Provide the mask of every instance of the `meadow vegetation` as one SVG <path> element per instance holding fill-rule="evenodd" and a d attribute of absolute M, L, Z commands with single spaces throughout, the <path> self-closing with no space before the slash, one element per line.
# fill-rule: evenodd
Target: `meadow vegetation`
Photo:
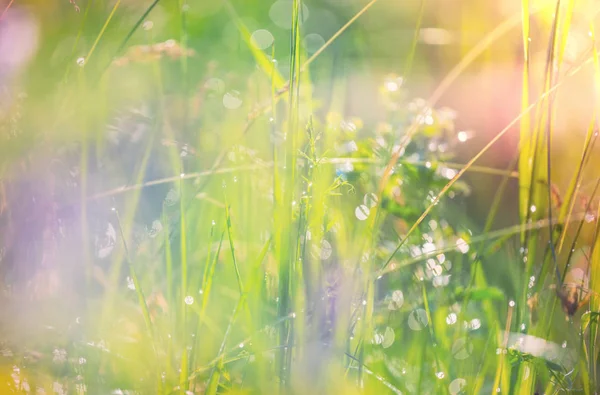
<path fill-rule="evenodd" d="M 13 0 L 0 6 L 0 392 L 47 394 L 330 394 L 468 394 L 597 393 L 599 387 L 598 346 L 600 234 L 597 161 L 599 61 L 595 40 L 596 5 L 591 1 L 555 0 L 506 2 L 506 20 L 496 20 L 475 1 L 462 0 L 465 19 L 426 0 L 399 5 L 391 1 L 227 0 L 217 1 Z M 498 60 L 510 59 L 518 88 L 514 97 L 498 95 L 499 84 L 460 92 L 462 77 Z M 481 120 L 481 102 L 491 98 L 508 117 Z M 502 168 L 485 161 L 490 152 L 501 156 Z M 580 100 L 590 106 L 571 116 Z"/>

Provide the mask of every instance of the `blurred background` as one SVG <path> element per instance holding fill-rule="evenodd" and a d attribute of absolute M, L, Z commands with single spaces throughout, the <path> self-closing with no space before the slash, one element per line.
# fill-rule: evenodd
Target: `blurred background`
<path fill-rule="evenodd" d="M 157 374 L 178 389 L 180 370 L 192 372 L 185 354 L 206 364 L 211 381 L 217 370 L 209 355 L 225 355 L 219 345 L 238 313 L 236 255 L 224 257 L 223 282 L 216 305 L 202 304 L 204 286 L 188 295 L 176 267 L 174 287 L 164 263 L 185 261 L 185 247 L 197 267 L 188 283 L 204 284 L 213 258 L 235 251 L 247 266 L 257 255 L 266 259 L 257 263 L 265 290 L 252 306 L 272 319 L 285 319 L 279 308 L 281 257 L 269 249 L 269 231 L 277 237 L 277 191 L 278 147 L 285 147 L 285 101 L 263 113 L 257 110 L 274 102 L 272 87 L 290 79 L 293 59 L 292 0 L 161 1 L 121 0 L 2 0 L 0 6 L 0 228 L 2 274 L 11 309 L 2 322 L 11 336 L 26 344 L 61 351 L 42 341 L 46 329 L 34 324 L 47 318 L 62 322 L 62 339 L 87 339 L 107 332 L 145 339 L 144 318 L 164 336 L 169 363 L 164 375 L 149 364 L 153 357 L 149 346 L 140 351 L 123 340 L 125 354 L 144 360 L 131 369 L 123 367 L 131 360 L 112 362 L 117 381 L 130 385 L 138 376 L 150 381 Z M 323 238 L 333 232 L 346 242 L 320 244 L 318 257 L 335 261 L 320 278 L 327 295 L 334 294 L 345 263 L 370 261 L 360 248 L 372 235 L 355 223 L 371 217 L 357 209 L 376 207 L 367 202 L 383 173 L 382 160 L 390 158 L 359 139 L 381 141 L 371 135 L 409 125 L 397 114 L 413 114 L 429 97 L 435 97 L 435 126 L 420 128 L 409 158 L 421 163 L 416 170 L 406 165 L 406 197 L 389 188 L 398 206 L 395 220 L 383 223 L 384 240 L 373 251 L 381 265 L 399 240 L 456 171 L 439 172 L 437 161 L 452 161 L 457 171 L 508 125 L 511 130 L 475 164 L 489 171 L 466 172 L 461 189 L 414 233 L 420 247 L 384 264 L 399 276 L 381 281 L 376 295 L 370 294 L 384 311 L 372 325 L 382 329 L 404 302 L 410 331 L 425 329 L 427 322 L 452 326 L 463 313 L 465 334 L 483 327 L 491 333 L 500 326 L 490 305 L 460 308 L 459 288 L 480 280 L 471 264 L 481 259 L 466 244 L 482 230 L 506 172 L 518 171 L 519 122 L 514 122 L 522 111 L 524 57 L 522 1 L 446 0 L 306 0 L 299 8 L 301 63 L 318 53 L 301 79 L 301 122 L 325 130 L 318 137 L 335 151 L 370 164 L 335 164 L 339 186 L 349 181 L 359 192 L 319 208 L 322 223 L 310 223 Z M 552 181 L 562 193 L 579 167 L 586 133 L 596 119 L 598 82 L 591 56 L 599 7 L 595 1 L 583 0 L 573 10 L 561 65 L 561 85 L 553 99 L 556 107 L 552 145 Z M 547 56 L 556 4 L 549 0 L 530 1 L 529 101 L 533 103 L 545 89 Z M 521 295 L 520 285 L 529 283 L 514 239 L 507 250 L 490 256 L 484 272 L 503 291 L 483 296 L 503 303 L 499 315 L 511 310 L 505 299 Z M 512 172 L 491 229 L 504 229 L 519 223 L 519 178 Z M 433 371 L 453 395 L 464 385 L 443 376 L 455 359 L 459 328 L 439 341 L 447 350 L 445 362 L 433 364 L 432 350 L 420 371 Z M 123 292 L 138 291 L 141 283 L 147 290 L 149 317 L 139 315 L 132 292 L 123 299 L 122 320 L 107 324 Z M 195 356 L 186 329 L 202 327 L 217 339 Z M 591 194 L 600 164 L 599 147 L 594 147 L 584 174 L 583 192 Z M 434 252 L 435 242 L 452 253 L 437 255 L 434 270 L 429 263 L 399 270 L 406 261 Z M 427 302 L 423 277 L 431 282 L 436 299 L 431 312 L 416 307 Z M 487 333 L 476 338 L 478 350 L 487 350 Z M 480 379 L 490 391 L 494 367 Z M 451 269 L 456 288 L 443 294 Z M 193 203 L 188 217 L 183 216 L 186 192 Z M 475 369 L 480 363 L 473 358 L 457 369 Z M 240 236 L 239 247 L 231 243 L 231 225 Z M 408 383 L 403 390 L 419 394 L 420 384 Z M 141 269 L 140 284 L 129 271 L 129 265 Z M 357 13 L 359 17 L 333 41 L 328 43 Z M 268 319 L 244 317 L 257 328 Z M 327 316 L 344 297 L 339 296 L 322 315 Z M 407 333 L 397 332 L 397 339 L 412 345 Z M 85 330 L 72 318 L 89 317 Z M 317 345 L 313 360 L 328 356 Z M 391 109 L 390 96 L 406 107 Z M 301 213 L 286 222 L 303 224 Z M 418 339 L 437 345 L 421 331 Z M 519 306 L 518 318 L 527 315 L 527 307 Z M 210 172 L 229 164 L 217 177 Z M 246 132 L 256 125 L 264 134 Z M 211 390 L 188 387 L 193 394 Z M 129 307 L 137 312 L 128 324 Z M 320 369 L 306 364 L 306 374 Z M 125 231 L 114 217 L 122 215 Z M 235 333 L 249 334 L 240 324 Z M 311 239 L 308 231 L 298 246 Z M 246 266 L 242 274 L 256 275 Z M 202 318 L 190 325 L 194 313 Z M 98 361 L 104 372 L 112 370 Z M 120 247 L 120 238 L 131 243 Z"/>

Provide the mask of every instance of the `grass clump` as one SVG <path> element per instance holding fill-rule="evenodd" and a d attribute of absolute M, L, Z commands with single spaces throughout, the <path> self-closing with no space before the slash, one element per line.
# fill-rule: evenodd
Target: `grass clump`
<path fill-rule="evenodd" d="M 380 6 L 375 0 L 355 9 L 327 38 L 310 36 L 309 8 L 300 0 L 248 5 L 225 1 L 220 6 L 188 3 L 55 2 L 44 13 L 7 4 L 0 23 L 22 33 L 27 25 L 40 32 L 29 61 L 6 73 L 7 98 L 0 102 L 0 265 L 3 309 L 0 324 L 0 390 L 7 393 L 334 393 L 595 393 L 597 386 L 597 259 L 598 217 L 597 183 L 587 177 L 598 130 L 594 113 L 572 176 L 562 193 L 554 158 L 560 87 L 591 64 L 598 77 L 595 45 L 572 65 L 567 64 L 568 34 L 579 21 L 574 3 L 558 3 L 548 29 L 549 43 L 542 81 L 536 81 L 529 59 L 531 22 L 544 8 L 534 9 L 524 0 L 520 12 L 490 32 L 442 80 L 428 100 L 413 98 L 410 82 L 419 58 L 419 30 L 427 16 L 424 1 L 417 11 L 417 33 L 411 32 L 403 74 L 377 75 L 377 117 L 362 120 L 345 109 L 353 86 L 345 90 L 340 54 L 369 35 L 356 24 Z M 524 52 L 521 112 L 472 157 L 460 159 L 460 151 L 474 133 L 457 127 L 462 115 L 439 103 L 448 88 L 481 54 L 521 23 Z M 506 170 L 475 163 L 517 124 L 520 130 L 519 154 Z M 487 216 L 477 217 L 468 206 L 479 187 L 463 179 L 468 172 L 493 178 L 498 187 Z M 498 215 L 513 216 L 516 225 L 499 229 L 493 225 Z M 508 213 L 505 200 L 518 200 L 519 213 Z M 519 183 L 519 193 L 510 193 L 509 186 Z M 259 29 L 271 23 L 281 29 Z M 535 82 L 544 88 L 534 95 Z"/>

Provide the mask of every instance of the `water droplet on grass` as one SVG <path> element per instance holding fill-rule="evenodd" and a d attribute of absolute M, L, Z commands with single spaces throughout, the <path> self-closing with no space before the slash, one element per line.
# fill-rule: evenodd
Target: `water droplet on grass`
<path fill-rule="evenodd" d="M 357 219 L 362 221 L 367 219 L 368 218 L 370 213 L 370 209 L 365 205 L 361 205 L 355 208 L 355 215 Z"/>
<path fill-rule="evenodd" d="M 374 335 L 373 342 L 373 343 L 379 345 L 383 343 L 384 338 L 382 334 L 377 333 Z"/>
<path fill-rule="evenodd" d="M 419 331 L 425 328 L 428 324 L 428 319 L 426 311 L 423 309 L 416 309 L 410 313 L 408 320 L 408 325 L 410 329 L 415 331 Z"/>
<path fill-rule="evenodd" d="M 466 141 L 473 137 L 473 133 L 469 131 L 461 131 L 457 133 L 457 138 L 461 143 Z"/>
<path fill-rule="evenodd" d="M 263 50 L 269 48 L 273 44 L 274 38 L 271 32 L 265 29 L 260 29 L 253 32 L 251 36 L 251 41 L 252 45 L 259 49 Z"/>
<path fill-rule="evenodd" d="M 166 198 L 165 199 L 165 204 L 168 206 L 172 206 L 178 202 L 179 198 L 179 193 L 176 189 L 172 188 L 168 191 Z"/>
<path fill-rule="evenodd" d="M 79 57 L 76 61 L 77 65 L 81 67 L 83 67 L 85 64 L 85 58 L 83 57 Z"/>
<path fill-rule="evenodd" d="M 456 323 L 457 321 L 457 315 L 454 313 L 450 313 L 446 318 L 446 322 L 448 325 L 452 325 Z"/>
<path fill-rule="evenodd" d="M 116 242 L 116 231 L 111 223 L 107 223 L 107 227 L 103 237 L 96 237 L 95 240 L 96 250 L 96 254 L 98 258 L 103 259 L 109 256 L 113 250 L 115 246 Z"/>
<path fill-rule="evenodd" d="M 143 29 L 147 31 L 151 30 L 153 27 L 153 22 L 151 21 L 145 21 L 142 26 Z"/>
<path fill-rule="evenodd" d="M 401 290 L 395 290 L 392 294 L 391 301 L 388 306 L 389 311 L 390 310 L 395 310 L 400 309 L 404 302 L 404 296 Z"/>
<path fill-rule="evenodd" d="M 464 239 L 460 238 L 456 241 L 456 246 L 459 251 L 464 254 L 466 254 L 469 250 L 469 245 Z"/>
<path fill-rule="evenodd" d="M 595 215 L 591 213 L 587 213 L 584 218 L 586 222 L 586 223 L 590 223 L 594 221 L 595 221 Z"/>
<path fill-rule="evenodd" d="M 479 319 L 475 318 L 476 319 L 471 320 L 470 325 L 469 324 L 471 330 L 476 330 L 480 328 L 481 326 L 481 322 Z"/>
<path fill-rule="evenodd" d="M 184 302 L 188 305 L 192 305 L 194 303 L 194 299 L 193 296 L 189 295 L 185 297 Z"/>
<path fill-rule="evenodd" d="M 134 282 L 132 278 L 128 276 L 126 279 L 127 283 L 127 288 L 131 290 L 135 290 L 135 286 Z"/>
<path fill-rule="evenodd" d="M 224 107 L 225 107 L 232 110 L 237 109 L 242 105 L 242 101 L 240 92 L 235 90 L 234 90 L 227 92 L 223 97 L 223 103 Z"/>
<path fill-rule="evenodd" d="M 463 389 L 466 385 L 466 380 L 462 378 L 457 378 L 450 383 L 449 387 L 449 391 L 451 395 L 457 395 L 462 392 Z"/>
<path fill-rule="evenodd" d="M 376 194 L 374 193 L 369 193 L 365 194 L 363 199 L 364 205 L 371 208 L 375 207 L 378 203 L 378 198 Z"/>
<path fill-rule="evenodd" d="M 311 33 L 306 35 L 303 41 L 304 48 L 308 54 L 312 54 L 319 50 L 325 43 L 324 38 L 320 35 L 315 33 Z"/>
<path fill-rule="evenodd" d="M 388 348 L 392 346 L 395 340 L 395 333 L 392 327 L 387 327 L 385 330 L 383 337 L 383 340 L 381 344 L 383 348 Z"/>
<path fill-rule="evenodd" d="M 161 232 L 163 228 L 162 223 L 161 224 L 160 220 L 154 220 L 152 223 L 151 227 L 148 231 L 148 233 L 149 237 L 153 238 L 157 236 L 157 234 Z"/>
<path fill-rule="evenodd" d="M 458 338 L 454 343 L 452 347 L 452 354 L 455 359 L 460 360 L 464 360 L 468 358 L 472 354 L 473 348 L 473 344 L 465 338 Z"/>

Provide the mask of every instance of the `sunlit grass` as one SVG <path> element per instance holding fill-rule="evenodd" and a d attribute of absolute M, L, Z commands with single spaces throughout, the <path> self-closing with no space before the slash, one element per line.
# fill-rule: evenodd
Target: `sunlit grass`
<path fill-rule="evenodd" d="M 402 75 L 381 77 L 380 102 L 386 116 L 371 124 L 343 114 L 345 95 L 336 89 L 328 107 L 313 91 L 314 74 L 330 65 L 324 61 L 361 18 L 383 4 L 374 0 L 356 8 L 337 32 L 310 54 L 305 44 L 304 1 L 289 1 L 289 30 L 265 49 L 253 42 L 252 7 L 226 0 L 216 18 L 233 22 L 239 41 L 235 58 L 205 44 L 221 38 L 202 26 L 192 4 L 183 0 L 173 4 L 80 3 L 82 23 L 62 26 L 73 39 L 66 66 L 47 74 L 52 83 L 37 87 L 46 58 L 40 54 L 24 77 L 28 96 L 15 101 L 0 124 L 8 144 L 2 147 L 0 208 L 3 288 L 0 321 L 0 388 L 3 392 L 188 394 L 193 393 L 517 393 L 596 392 L 598 277 L 594 269 L 577 284 L 565 282 L 573 267 L 585 274 L 600 257 L 596 242 L 600 234 L 596 190 L 582 203 L 584 176 L 597 136 L 597 114 L 592 114 L 578 164 L 566 192 L 553 187 L 556 104 L 553 99 L 561 87 L 590 63 L 599 78 L 596 48 L 567 68 L 564 56 L 576 6 L 571 0 L 534 9 L 524 0 L 520 11 L 492 29 L 444 77 L 427 100 L 415 100 L 406 86 L 419 55 L 418 30 L 423 22 L 426 2 L 421 2 Z M 491 45 L 521 27 L 524 59 L 521 112 L 464 163 L 453 156 L 470 135 L 454 126 L 461 114 L 437 106 L 448 89 Z M 464 207 L 468 194 L 479 186 L 463 182 L 468 171 L 498 179 L 496 194 L 484 221 L 469 217 Z M 545 71 L 540 79 L 529 62 L 532 19 L 554 7 Z M 494 169 L 477 162 L 517 126 L 521 129 L 519 151 L 506 169 Z M 507 199 L 518 199 L 520 223 L 500 230 L 494 225 Z M 65 34 L 46 27 L 42 49 L 60 44 Z M 163 30 L 152 30 L 149 18 L 163 19 Z M 519 192 L 510 194 L 508 186 L 518 180 Z M 332 88 L 344 80 L 333 71 Z M 532 84 L 544 87 L 538 95 L 529 90 Z"/>

